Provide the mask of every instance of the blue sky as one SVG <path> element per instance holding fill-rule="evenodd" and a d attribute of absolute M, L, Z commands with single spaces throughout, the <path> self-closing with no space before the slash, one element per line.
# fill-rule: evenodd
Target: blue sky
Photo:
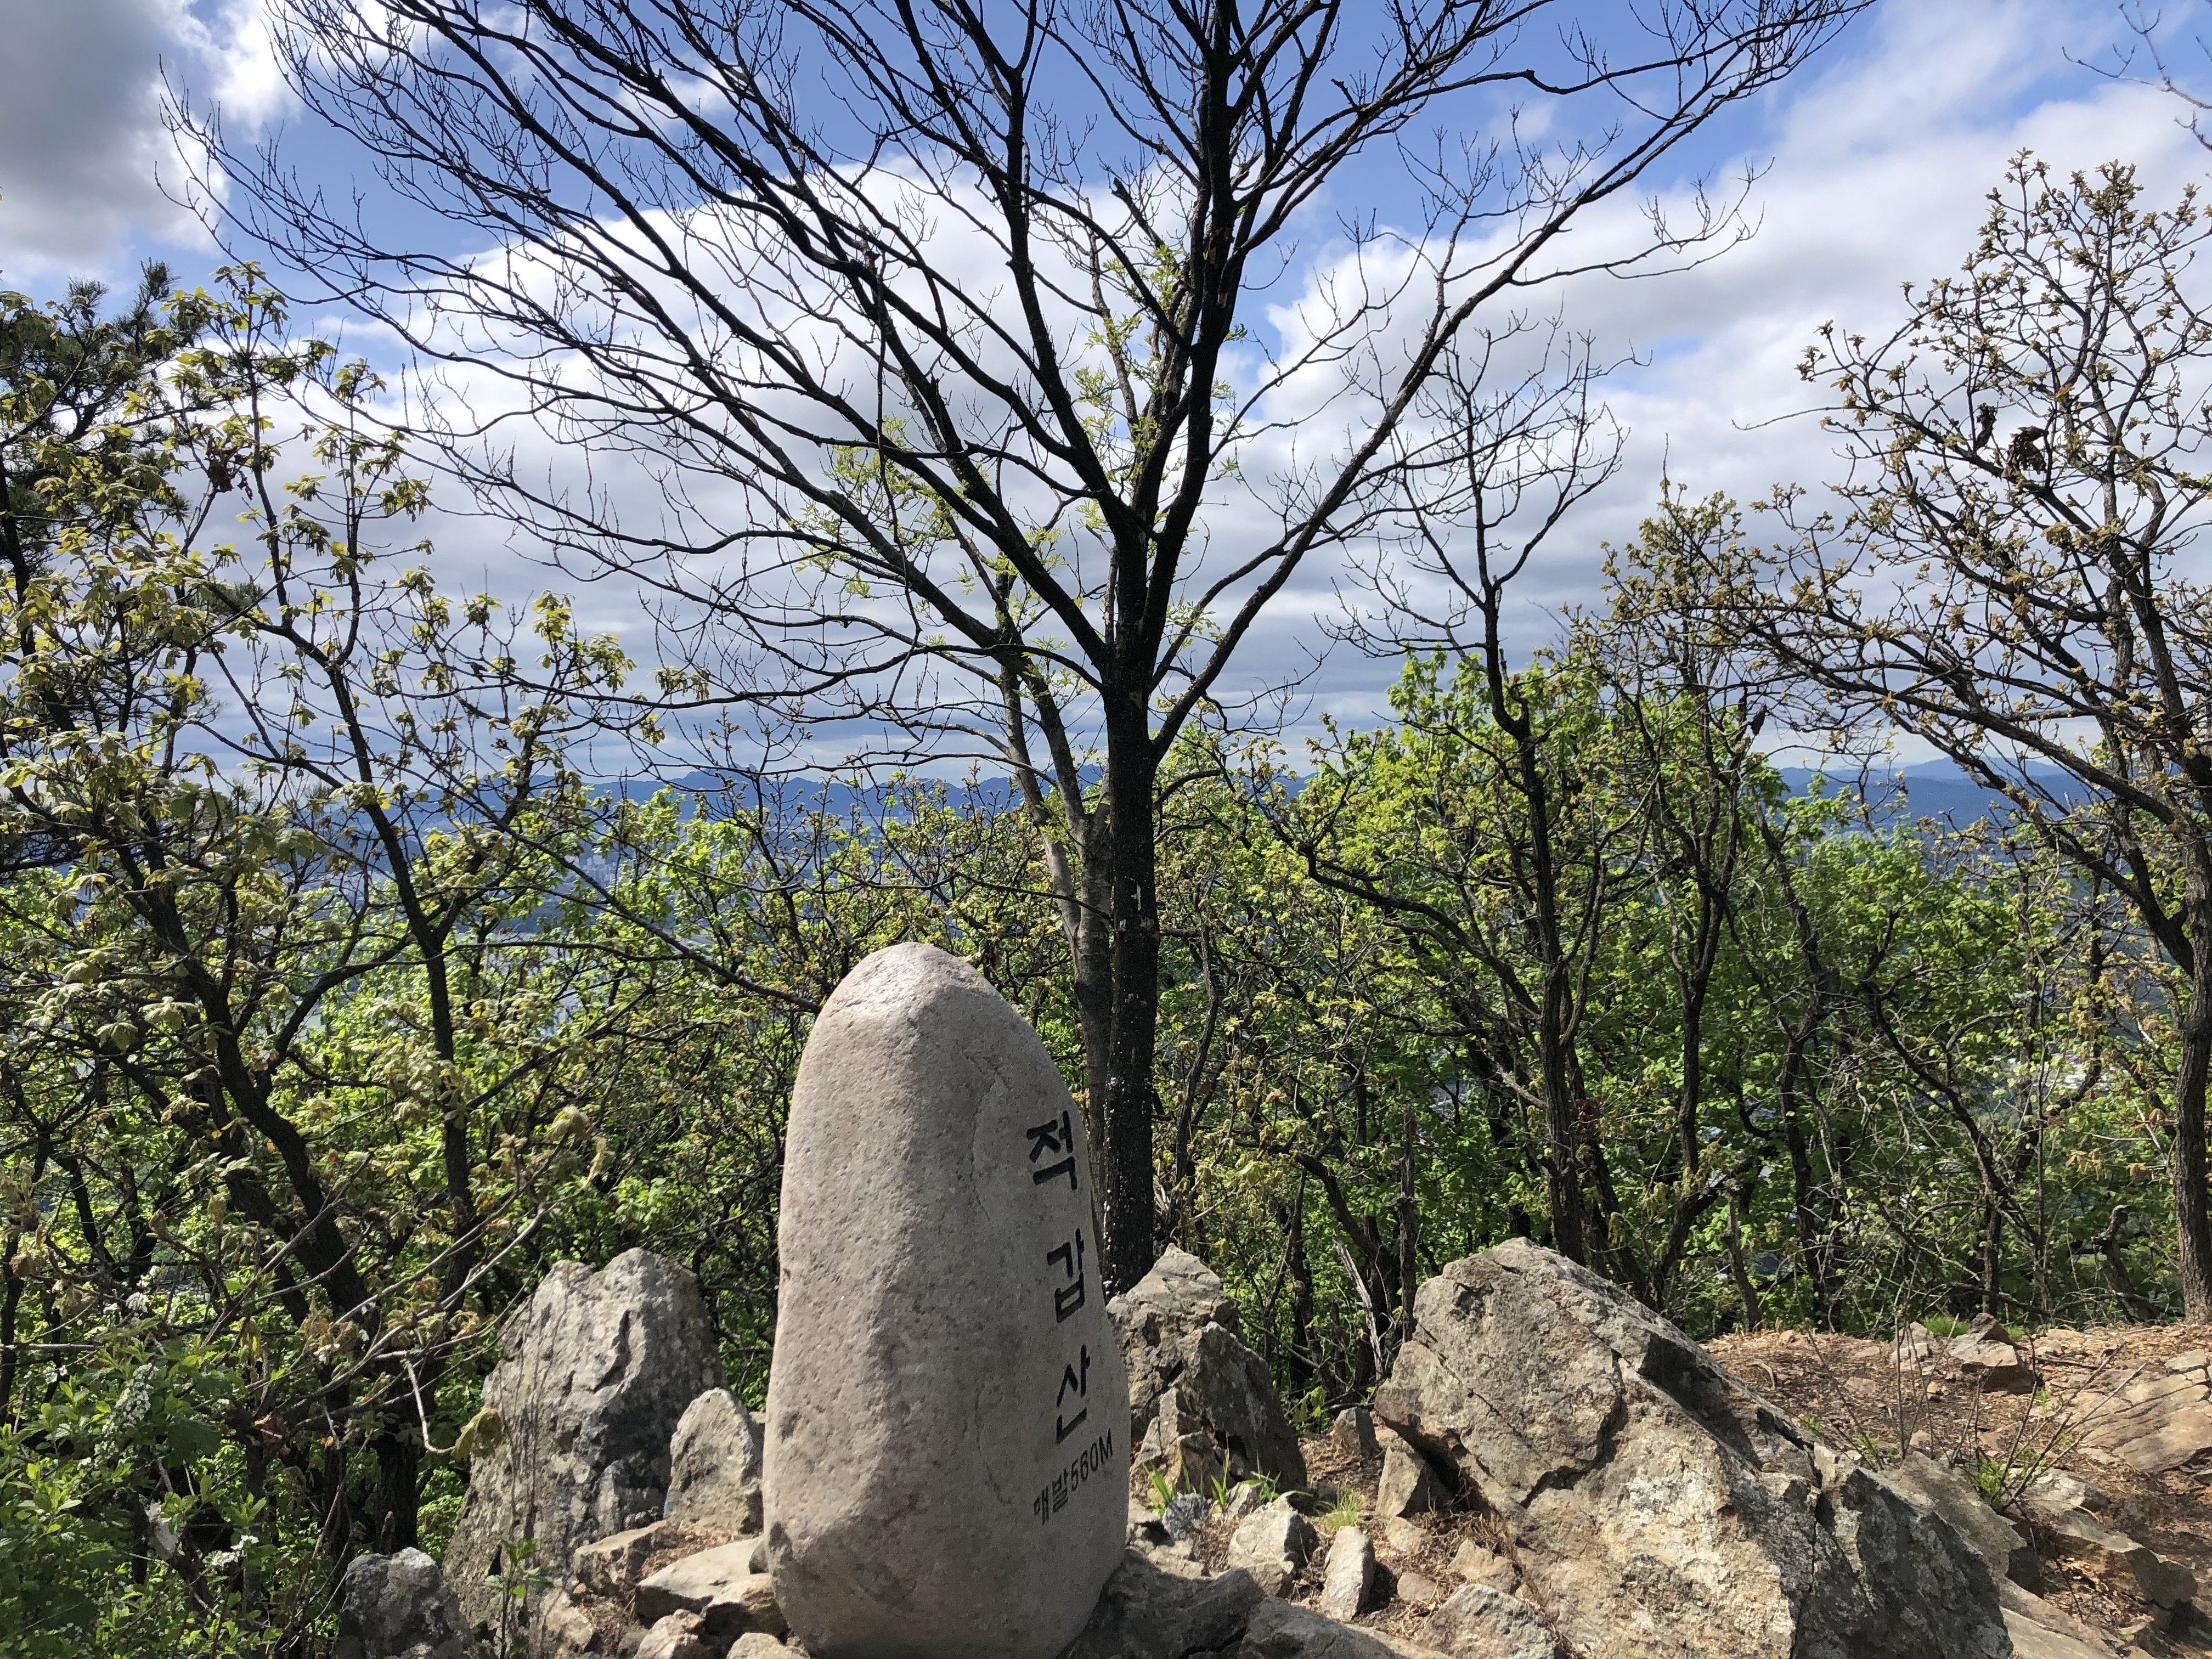
<path fill-rule="evenodd" d="M 1527 627 L 1594 595 L 1601 543 L 1631 535 L 1665 472 L 1692 489 L 1756 497 L 1780 480 L 1814 484 L 1834 470 L 1828 444 L 1812 419 L 1784 419 L 1809 401 L 1794 364 L 1823 321 L 1871 331 L 1895 318 L 1900 283 L 1955 270 L 2008 155 L 2026 146 L 2065 170 L 2118 158 L 2136 162 L 2160 199 L 2212 169 L 2170 98 L 2096 76 L 2069 59 L 2104 58 L 2127 34 L 2114 0 L 1883 0 L 1810 70 L 1701 137 L 1662 186 L 1679 191 L 1691 176 L 1765 169 L 1753 194 L 1759 234 L 1702 270 L 1651 281 L 1578 283 L 1561 296 L 1571 324 L 1596 334 L 1602 351 L 1645 359 L 1616 380 L 1609 400 L 1632 435 L 1620 477 L 1564 530 L 1523 586 Z M 0 0 L 0 284 L 43 296 L 75 274 L 126 281 L 138 259 L 158 252 L 191 276 L 212 261 L 211 244 L 175 199 L 185 174 L 161 122 L 161 77 L 221 107 L 234 133 L 283 128 L 296 163 L 342 191 L 350 186 L 352 162 L 291 110 L 261 35 L 260 0 Z M 440 558 L 451 581 L 513 596 L 554 580 L 489 523 L 457 518 L 439 526 Z M 1317 620 L 1336 604 L 1332 571 L 1315 568 L 1292 590 L 1255 656 L 1274 662 L 1318 639 Z M 1336 651 L 1315 682 L 1313 706 L 1358 720 L 1376 708 L 1390 671 Z M 2166 18 L 2184 67 L 2205 68 L 2188 35 L 2212 29 L 2212 3 L 2173 0 Z M 595 622 L 635 633 L 632 597 L 605 583 L 580 596 Z M 1394 207 L 1387 171 L 1359 178 L 1363 204 L 1388 217 Z"/>

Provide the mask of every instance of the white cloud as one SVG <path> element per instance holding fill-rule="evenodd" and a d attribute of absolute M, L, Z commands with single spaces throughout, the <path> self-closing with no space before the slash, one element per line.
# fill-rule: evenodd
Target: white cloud
<path fill-rule="evenodd" d="M 45 288 L 74 274 L 115 276 L 149 248 L 204 246 L 201 228 L 161 188 L 181 179 L 176 150 L 162 121 L 163 75 L 201 102 L 219 103 L 238 127 L 249 130 L 281 107 L 285 94 L 269 47 L 260 0 L 0 0 L 0 278 L 12 286 Z"/>

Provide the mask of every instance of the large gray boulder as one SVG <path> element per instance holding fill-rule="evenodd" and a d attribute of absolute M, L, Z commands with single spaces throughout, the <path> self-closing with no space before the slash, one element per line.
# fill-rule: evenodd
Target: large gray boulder
<path fill-rule="evenodd" d="M 1302 1488 L 1308 1480 L 1304 1457 L 1265 1363 L 1240 1338 L 1237 1310 L 1217 1274 L 1193 1255 L 1171 1247 L 1139 1284 L 1109 1304 L 1129 1379 L 1136 1465 L 1160 1469 L 1171 1482 L 1201 1490 L 1219 1476 L 1234 1482 L 1259 1473 L 1286 1489 Z"/>
<path fill-rule="evenodd" d="M 463 1613 L 437 1562 L 418 1549 L 408 1548 L 390 1556 L 369 1555 L 356 1558 L 347 1568 L 340 1588 L 340 1622 L 335 1659 L 481 1659 L 482 1650 L 468 1632 Z"/>
<path fill-rule="evenodd" d="M 651 1252 L 633 1249 L 594 1273 L 577 1262 L 560 1262 L 500 1332 L 501 1360 L 483 1384 L 483 1403 L 495 1434 L 478 1433 L 465 1506 L 446 1555 L 447 1573 L 471 1626 L 483 1629 L 501 1650 L 526 1629 L 543 1591 L 510 1599 L 485 1580 L 492 1571 L 550 1587 L 562 1582 L 580 1545 L 659 1519 L 667 1492 L 670 1439 L 690 1402 L 722 1381 L 720 1363 L 696 1279 L 687 1270 Z"/>
<path fill-rule="evenodd" d="M 1458 1479 L 1510 1531 L 1528 1596 L 1567 1648 L 1587 1659 L 1671 1659 L 1726 1653 L 1733 1659 L 2002 1659 L 2011 1651 L 1990 1568 L 1948 1525 L 1850 1459 L 1813 1440 L 1674 1328 L 1596 1275 L 1518 1239 L 1451 1265 L 1418 1291 L 1414 1333 L 1376 1401 L 1376 1414 Z"/>
<path fill-rule="evenodd" d="M 780 1222 L 780 1316 L 764 1419 L 764 1495 L 769 1571 L 794 1638 L 819 1659 L 1050 1659 L 1081 1630 L 1124 1553 L 1129 1449 L 1127 1382 L 1100 1287 L 1090 1158 L 1066 1085 L 1036 1033 L 973 968 L 928 946 L 907 944 L 873 954 L 847 975 L 821 1011 L 800 1060 L 788 1122 Z"/>

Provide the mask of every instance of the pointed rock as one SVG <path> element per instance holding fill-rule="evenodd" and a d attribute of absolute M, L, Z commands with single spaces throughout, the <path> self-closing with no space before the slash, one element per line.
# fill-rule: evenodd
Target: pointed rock
<path fill-rule="evenodd" d="M 472 1460 L 465 1507 L 444 1558 L 447 1573 L 471 1625 L 488 1630 L 498 1651 L 526 1631 L 542 1591 L 515 1601 L 486 1577 L 522 1568 L 532 1580 L 556 1586 L 568 1575 L 575 1552 L 585 1543 L 659 1520 L 668 1486 L 670 1437 L 692 1399 L 722 1382 L 720 1363 L 697 1281 L 689 1271 L 651 1252 L 633 1249 L 594 1273 L 577 1262 L 561 1262 L 501 1328 L 501 1360 L 483 1384 L 483 1402 L 503 1426 L 499 1444 Z M 512 1547 L 520 1540 L 531 1553 L 518 1563 Z"/>

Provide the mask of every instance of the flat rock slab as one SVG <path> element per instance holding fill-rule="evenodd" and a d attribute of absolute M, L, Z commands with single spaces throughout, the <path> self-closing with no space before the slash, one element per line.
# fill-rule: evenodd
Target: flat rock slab
<path fill-rule="evenodd" d="M 2193 1573 L 2179 1565 L 2167 1561 L 2135 1539 L 2109 1528 L 2086 1510 L 2043 1509 L 2054 1543 L 2061 1553 L 2086 1560 L 2106 1574 L 2130 1574 L 2147 1599 L 2161 1607 L 2172 1607 L 2194 1597 L 2197 1587 Z"/>
<path fill-rule="evenodd" d="M 1082 1629 L 1124 1553 L 1130 1425 L 1127 1376 L 1099 1279 L 1092 1176 L 1080 1115 L 1037 1035 L 972 967 L 927 945 L 902 945 L 872 955 L 846 976 L 818 1015 L 799 1066 L 789 1116 L 779 1230 L 779 1321 L 764 1419 L 764 1493 L 770 1572 L 794 1638 L 818 1659 L 1050 1659 Z"/>
<path fill-rule="evenodd" d="M 2012 1640 L 2014 1659 L 2112 1659 L 2111 1650 L 2100 1642 L 2093 1646 L 2051 1627 L 2029 1620 L 2008 1609 L 2004 1614 L 2006 1626 Z"/>
<path fill-rule="evenodd" d="M 2147 1432 L 2125 1441 L 2106 1443 L 2111 1455 L 2143 1474 L 2185 1473 L 2201 1478 L 2212 1471 L 2212 1407 L 2192 1405 L 2157 1418 Z"/>

